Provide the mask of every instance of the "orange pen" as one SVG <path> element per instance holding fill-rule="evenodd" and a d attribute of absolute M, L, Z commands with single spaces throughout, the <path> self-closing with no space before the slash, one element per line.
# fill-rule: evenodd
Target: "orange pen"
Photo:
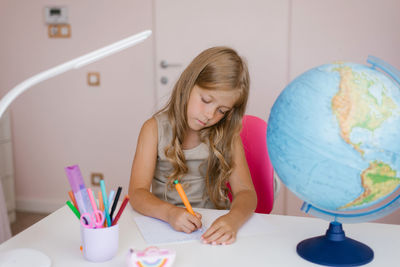
<path fill-rule="evenodd" d="M 187 197 L 183 189 L 181 184 L 180 184 L 178 180 L 176 180 L 174 181 L 175 187 L 181 198 L 188 212 L 195 216 L 196 216 Z"/>
<path fill-rule="evenodd" d="M 98 193 L 99 208 L 101 211 L 104 211 L 104 207 L 102 194 L 100 190 Z"/>
<path fill-rule="evenodd" d="M 104 211 L 104 206 L 102 193 L 100 190 L 98 193 L 99 206 L 99 210 Z M 103 226 L 106 227 L 107 227 L 107 226 L 106 219 Z"/>
<path fill-rule="evenodd" d="M 68 193 L 70 197 L 70 198 L 74 205 L 77 210 L 79 211 L 78 204 L 77 206 L 76 200 L 72 191 L 69 191 Z"/>

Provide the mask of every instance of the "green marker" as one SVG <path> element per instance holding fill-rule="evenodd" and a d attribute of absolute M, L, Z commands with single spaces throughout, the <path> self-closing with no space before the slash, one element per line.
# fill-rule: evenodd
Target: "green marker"
<path fill-rule="evenodd" d="M 67 202 L 66 200 L 66 203 L 76 216 L 79 220 L 80 218 L 80 213 L 72 203 L 68 200 Z"/>

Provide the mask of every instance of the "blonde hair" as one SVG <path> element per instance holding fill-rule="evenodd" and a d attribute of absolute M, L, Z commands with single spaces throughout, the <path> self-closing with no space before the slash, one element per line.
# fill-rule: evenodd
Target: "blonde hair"
<path fill-rule="evenodd" d="M 168 178 L 170 187 L 174 180 L 183 177 L 188 171 L 184 154 L 182 149 L 182 145 L 188 125 L 187 120 L 187 105 L 191 91 L 195 85 L 207 90 L 219 90 L 232 91 L 239 94 L 238 99 L 231 110 L 216 124 L 212 126 L 201 130 L 200 134 L 202 142 L 208 143 L 210 153 L 207 161 L 206 184 L 207 193 L 211 200 L 217 208 L 227 208 L 220 203 L 226 203 L 228 190 L 227 186 L 227 182 L 233 168 L 232 154 L 234 141 L 239 135 L 242 123 L 242 118 L 245 112 L 249 90 L 249 75 L 246 63 L 233 49 L 226 47 L 214 47 L 206 50 L 199 54 L 188 66 L 183 72 L 174 87 L 170 98 L 166 106 L 156 114 L 166 111 L 173 130 L 172 139 L 170 145 L 165 148 L 165 154 L 173 166 L 173 170 Z"/>

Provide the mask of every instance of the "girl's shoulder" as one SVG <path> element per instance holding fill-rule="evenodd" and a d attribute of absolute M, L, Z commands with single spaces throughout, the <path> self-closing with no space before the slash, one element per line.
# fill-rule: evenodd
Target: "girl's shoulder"
<path fill-rule="evenodd" d="M 144 148 L 148 150 L 157 145 L 157 138 L 158 134 L 157 127 L 157 123 L 155 119 L 151 118 L 146 121 L 143 124 L 140 131 L 137 142 L 137 148 L 139 147 Z"/>
<path fill-rule="evenodd" d="M 164 145 L 164 143 L 166 144 L 170 141 L 171 131 L 171 126 L 169 122 L 168 117 L 166 113 L 160 113 L 153 116 L 143 123 L 141 131 L 141 135 L 146 136 L 153 139 L 154 140 L 159 144 Z"/>
<path fill-rule="evenodd" d="M 142 126 L 140 131 L 140 135 L 143 139 L 144 136 L 146 139 L 149 138 L 157 139 L 158 133 L 157 121 L 156 120 L 154 117 L 151 117 L 151 118 L 145 121 Z"/>
<path fill-rule="evenodd" d="M 166 113 L 164 112 L 162 113 L 160 113 L 156 114 L 144 122 L 143 126 L 141 127 L 147 130 L 155 130 L 164 124 L 168 123 L 168 117 Z"/>
<path fill-rule="evenodd" d="M 142 131 L 149 132 L 147 131 L 152 131 L 157 129 L 157 120 L 153 117 L 150 118 L 143 123 L 142 127 Z"/>

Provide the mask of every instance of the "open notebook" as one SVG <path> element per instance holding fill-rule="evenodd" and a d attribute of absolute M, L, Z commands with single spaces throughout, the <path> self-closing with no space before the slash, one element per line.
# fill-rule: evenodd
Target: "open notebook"
<path fill-rule="evenodd" d="M 177 243 L 195 241 L 200 241 L 200 237 L 216 218 L 228 212 L 228 210 L 201 209 L 197 208 L 196 211 L 202 214 L 202 219 L 203 227 L 200 229 L 190 234 L 175 231 L 168 223 L 154 218 L 141 215 L 135 217 L 135 221 L 146 243 L 150 245 L 156 245 L 172 243 Z M 273 226 L 264 219 L 262 215 L 255 213 L 240 229 L 237 236 L 244 236 L 264 234 L 273 232 Z"/>

